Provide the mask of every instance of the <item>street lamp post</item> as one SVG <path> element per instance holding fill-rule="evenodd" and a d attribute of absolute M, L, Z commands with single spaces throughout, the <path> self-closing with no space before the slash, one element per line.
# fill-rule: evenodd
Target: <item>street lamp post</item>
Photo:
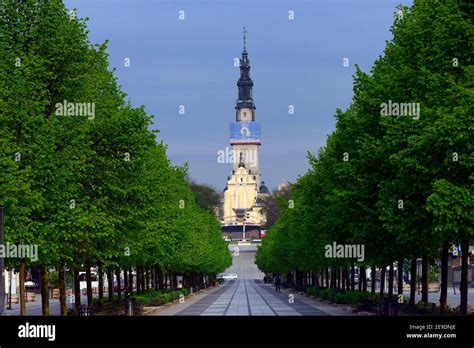
<path fill-rule="evenodd" d="M 4 256 L 0 257 L 0 274 L 1 272 L 0 279 L 0 315 L 4 315 L 5 313 L 5 288 L 4 267 Z M 3 246 L 4 244 L 4 206 L 0 206 L 0 245 Z"/>

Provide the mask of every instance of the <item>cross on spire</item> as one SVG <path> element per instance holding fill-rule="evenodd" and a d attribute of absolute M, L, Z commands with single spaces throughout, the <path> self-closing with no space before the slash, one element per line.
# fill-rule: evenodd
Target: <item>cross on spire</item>
<path fill-rule="evenodd" d="M 245 25 L 243 28 L 243 38 L 244 47 L 243 49 L 245 53 L 246 50 L 246 35 L 247 33 Z"/>

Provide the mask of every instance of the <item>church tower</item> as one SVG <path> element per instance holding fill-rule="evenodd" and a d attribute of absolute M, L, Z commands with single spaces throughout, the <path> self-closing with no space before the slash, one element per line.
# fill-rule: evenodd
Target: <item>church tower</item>
<path fill-rule="evenodd" d="M 250 76 L 250 62 L 246 46 L 246 31 L 244 26 L 244 45 L 240 60 L 240 76 L 237 83 L 238 95 L 235 108 L 236 112 L 235 121 L 230 123 L 229 143 L 232 149 L 232 171 L 223 194 L 222 221 L 223 233 L 233 239 L 260 238 L 260 226 L 265 223 L 265 216 L 260 213 L 263 196 L 268 195 L 268 190 L 261 180 L 261 175 L 259 165 L 259 148 L 261 144 L 261 124 L 255 121 L 255 105 L 252 94 L 253 82 Z"/>

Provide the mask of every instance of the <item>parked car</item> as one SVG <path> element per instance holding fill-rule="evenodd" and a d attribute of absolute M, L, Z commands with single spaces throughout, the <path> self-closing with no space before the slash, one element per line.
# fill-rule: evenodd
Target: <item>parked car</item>
<path fill-rule="evenodd" d="M 237 280 L 238 278 L 237 274 L 233 273 L 229 273 L 229 274 L 224 275 L 222 278 L 226 280 Z"/>
<path fill-rule="evenodd" d="M 37 286 L 36 282 L 30 279 L 28 280 L 26 280 L 25 284 L 25 288 L 36 288 Z"/>

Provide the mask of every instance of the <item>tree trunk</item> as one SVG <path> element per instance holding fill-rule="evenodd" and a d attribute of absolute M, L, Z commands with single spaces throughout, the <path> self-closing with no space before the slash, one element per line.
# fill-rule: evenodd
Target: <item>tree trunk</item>
<path fill-rule="evenodd" d="M 174 289 L 174 275 L 172 271 L 171 270 L 167 272 L 167 273 L 169 277 L 170 289 L 170 291 L 173 291 Z M 198 281 L 199 290 L 201 287 L 201 278 L 199 274 L 198 276 Z"/>
<path fill-rule="evenodd" d="M 146 290 L 145 282 L 146 284 L 145 277 L 145 272 L 143 267 L 141 265 L 140 270 L 141 288 L 143 294 Z"/>
<path fill-rule="evenodd" d="M 313 272 L 312 275 L 312 286 L 318 288 L 319 288 L 319 280 L 318 276 L 316 272 Z"/>
<path fill-rule="evenodd" d="M 422 260 L 422 278 L 421 276 L 422 284 L 422 294 L 421 301 L 426 302 L 424 303 L 428 302 L 428 273 L 429 269 L 428 264 L 428 257 L 425 255 L 423 255 Z"/>
<path fill-rule="evenodd" d="M 362 286 L 360 289 L 361 290 L 365 292 L 367 291 L 367 277 L 366 268 L 365 266 L 361 266 L 360 271 L 360 280 L 359 280 Z"/>
<path fill-rule="evenodd" d="M 67 314 L 66 294 L 65 273 L 65 266 L 64 261 L 61 261 L 60 264 L 58 272 L 59 288 L 59 295 L 60 309 L 60 313 L 62 316 L 66 316 Z"/>
<path fill-rule="evenodd" d="M 157 264 L 155 267 L 156 278 L 155 282 L 156 280 L 156 289 L 157 291 L 161 289 L 161 285 L 160 281 L 161 282 L 160 272 L 160 268 Z"/>
<path fill-rule="evenodd" d="M 87 299 L 88 307 L 91 307 L 93 303 L 92 285 L 91 270 L 89 265 L 87 265 L 86 270 L 86 274 L 87 292 Z"/>
<path fill-rule="evenodd" d="M 149 288 L 150 282 L 150 274 L 149 269 L 150 268 L 146 267 L 145 275 L 146 281 L 145 289 L 148 291 L 150 287 Z"/>
<path fill-rule="evenodd" d="M 133 293 L 134 288 L 133 284 L 134 286 L 133 279 L 133 269 L 131 268 L 129 268 L 129 278 L 128 282 L 129 288 L 130 293 Z"/>
<path fill-rule="evenodd" d="M 120 268 L 117 268 L 116 270 L 117 288 L 117 293 L 118 301 L 122 300 L 121 299 L 121 272 Z"/>
<path fill-rule="evenodd" d="M 22 316 L 26 315 L 26 305 L 25 280 L 25 264 L 23 260 L 19 262 L 19 269 L 20 285 L 19 283 L 20 291 L 20 315 Z"/>
<path fill-rule="evenodd" d="M 398 289 L 397 290 L 397 294 L 403 294 L 403 258 L 401 258 L 398 260 L 397 267 L 397 285 Z"/>
<path fill-rule="evenodd" d="M 44 316 L 48 316 L 50 315 L 49 306 L 49 283 L 48 274 L 47 270 L 45 266 L 41 266 L 40 271 L 41 288 L 42 308 L 42 315 Z"/>
<path fill-rule="evenodd" d="M 187 273 L 183 274 L 183 286 L 184 288 L 188 288 L 189 286 L 189 275 L 190 274 Z"/>
<path fill-rule="evenodd" d="M 163 272 L 161 266 L 157 266 L 158 268 L 158 280 L 159 290 L 163 290 Z"/>
<path fill-rule="evenodd" d="M 81 294 L 80 283 L 79 270 L 76 268 L 75 267 L 73 272 L 74 292 L 74 305 L 77 312 L 79 312 L 79 311 L 81 304 Z"/>
<path fill-rule="evenodd" d="M 126 268 L 125 267 L 123 271 L 124 273 L 124 291 L 127 292 L 129 291 L 128 281 L 128 277 L 129 278 L 127 273 L 128 273 Z"/>
<path fill-rule="evenodd" d="M 382 294 L 383 296 L 385 289 L 385 284 L 386 270 L 386 266 L 384 266 L 381 268 L 380 285 L 380 294 Z"/>
<path fill-rule="evenodd" d="M 99 276 L 98 283 L 98 309 L 100 312 L 103 308 L 104 304 L 104 293 L 103 295 L 104 289 L 103 274 L 103 270 L 102 265 L 99 265 L 98 268 L 98 278 Z"/>
<path fill-rule="evenodd" d="M 375 293 L 376 289 L 376 269 L 375 265 L 372 265 L 371 268 L 371 293 Z"/>
<path fill-rule="evenodd" d="M 140 266 L 137 266 L 136 269 L 136 289 L 137 294 L 141 294 L 141 277 Z"/>
<path fill-rule="evenodd" d="M 346 286 L 347 282 L 347 274 L 346 274 L 347 272 L 345 266 L 342 270 L 342 277 L 341 286 L 343 290 L 346 290 L 347 284 Z"/>
<path fill-rule="evenodd" d="M 109 269 L 107 272 L 108 282 L 108 297 L 109 303 L 112 303 L 113 299 L 114 288 L 113 277 L 113 271 Z"/>
<path fill-rule="evenodd" d="M 151 267 L 152 279 L 152 287 L 154 291 L 157 291 L 158 288 L 157 283 L 156 264 Z M 184 277 L 183 278 L 184 280 Z"/>
<path fill-rule="evenodd" d="M 354 291 L 355 289 L 355 264 L 353 261 L 351 264 L 351 291 Z"/>
<path fill-rule="evenodd" d="M 390 262 L 389 269 L 389 275 L 388 286 L 388 290 L 389 298 L 391 299 L 393 296 L 393 289 L 394 275 L 393 262 Z"/>
<path fill-rule="evenodd" d="M 326 288 L 329 288 L 330 286 L 329 269 L 328 267 L 325 267 L 325 271 L 326 285 L 325 283 Z"/>
<path fill-rule="evenodd" d="M 338 283 L 338 289 L 342 289 L 342 279 L 343 271 L 341 267 L 338 267 L 337 275 L 338 281 L 337 279 Z"/>
<path fill-rule="evenodd" d="M 417 265 L 417 261 L 415 256 L 414 256 L 411 261 L 410 274 L 410 296 L 409 303 L 410 307 L 415 305 L 416 287 L 416 283 Z"/>
<path fill-rule="evenodd" d="M 448 278 L 448 272 L 449 244 L 445 243 L 442 247 L 441 260 L 441 273 L 440 296 L 440 312 L 443 316 L 447 311 L 447 300 Z"/>
<path fill-rule="evenodd" d="M 465 239 L 461 241 L 461 273 L 460 296 L 460 315 L 467 315 L 468 305 L 468 278 L 469 256 L 469 240 Z"/>

